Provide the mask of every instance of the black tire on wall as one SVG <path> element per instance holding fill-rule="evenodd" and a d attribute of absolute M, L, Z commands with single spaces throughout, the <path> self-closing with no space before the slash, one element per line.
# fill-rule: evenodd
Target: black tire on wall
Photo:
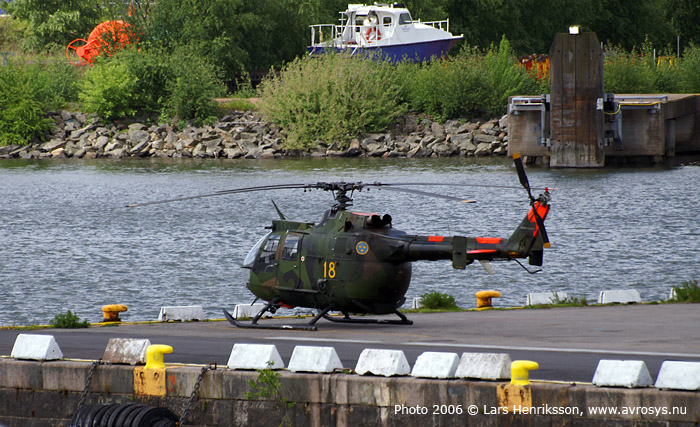
<path fill-rule="evenodd" d="M 71 421 L 70 427 L 174 427 L 179 419 L 173 412 L 166 408 L 150 406 L 132 403 L 127 403 L 123 404 L 93 404 L 82 406 L 74 415 Z"/>

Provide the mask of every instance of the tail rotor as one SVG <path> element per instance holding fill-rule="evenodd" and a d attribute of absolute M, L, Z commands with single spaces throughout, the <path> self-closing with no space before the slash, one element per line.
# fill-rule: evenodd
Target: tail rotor
<path fill-rule="evenodd" d="M 549 195 L 548 189 L 545 189 L 545 193 L 536 198 L 532 195 L 530 185 L 525 170 L 522 159 L 519 153 L 514 153 L 513 158 L 517 173 L 521 184 L 527 191 L 530 202 L 536 223 L 545 248 L 551 247 L 544 224 L 544 220 L 539 211 L 541 207 L 545 207 L 550 198 Z M 546 216 L 547 209 L 543 212 Z"/>

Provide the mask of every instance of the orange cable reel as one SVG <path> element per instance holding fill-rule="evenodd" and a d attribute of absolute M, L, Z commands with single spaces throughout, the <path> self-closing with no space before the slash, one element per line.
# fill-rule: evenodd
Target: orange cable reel
<path fill-rule="evenodd" d="M 79 38 L 69 43 L 66 49 L 66 56 L 69 62 L 76 66 L 91 65 L 99 55 L 104 54 L 111 56 L 115 51 L 123 48 L 131 43 L 131 40 L 134 35 L 129 29 L 129 23 L 121 20 L 104 21 L 96 26 L 89 35 L 87 40 Z M 81 60 L 76 61 L 72 57 L 71 51 Z M 79 42 L 85 43 L 79 46 Z"/>

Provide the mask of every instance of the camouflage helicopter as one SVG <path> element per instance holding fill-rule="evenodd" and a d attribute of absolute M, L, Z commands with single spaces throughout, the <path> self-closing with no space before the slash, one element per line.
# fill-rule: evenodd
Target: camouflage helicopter
<path fill-rule="evenodd" d="M 241 188 L 200 195 L 129 205 L 131 207 L 247 192 L 286 189 L 318 189 L 334 193 L 335 202 L 318 224 L 288 220 L 274 203 L 279 219 L 273 220 L 268 233 L 257 242 L 245 257 L 242 267 L 250 270 L 250 279 L 245 285 L 257 298 L 267 302 L 249 323 L 236 320 L 226 309 L 222 310 L 228 321 L 236 327 L 316 330 L 316 323 L 321 317 L 334 322 L 353 323 L 383 323 L 409 325 L 413 322 L 397 309 L 404 303 L 411 278 L 411 262 L 421 260 L 451 260 L 453 268 L 463 269 L 477 259 L 491 272 L 488 261 L 514 260 L 527 269 L 517 258 L 528 258 L 530 265 L 542 266 L 543 249 L 550 246 L 544 223 L 549 210 L 550 193 L 547 188 L 537 197 L 533 197 L 520 155 L 516 153 L 513 157 L 521 185 L 527 190 L 531 208 L 516 230 L 508 238 L 494 237 L 434 236 L 410 235 L 393 228 L 391 215 L 364 214 L 351 211 L 353 192 L 373 188 L 401 191 L 469 202 L 473 201 L 405 188 L 417 185 L 450 185 L 454 184 L 403 183 L 399 184 L 348 182 L 320 182 L 308 184 L 283 184 Z M 257 323 L 266 312 L 275 313 L 281 307 L 301 307 L 317 309 L 318 313 L 305 325 L 268 325 Z M 400 319 L 379 319 L 351 317 L 350 314 L 396 314 Z M 328 315 L 332 311 L 340 311 L 344 317 Z"/>

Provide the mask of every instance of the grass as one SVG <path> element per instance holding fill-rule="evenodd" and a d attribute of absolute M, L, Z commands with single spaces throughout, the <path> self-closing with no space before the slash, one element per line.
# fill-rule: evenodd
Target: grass
<path fill-rule="evenodd" d="M 674 286 L 673 289 L 675 290 L 676 296 L 671 302 L 689 302 L 696 303 L 700 302 L 700 287 L 697 280 L 683 281 L 680 286 Z"/>
<path fill-rule="evenodd" d="M 57 328 L 66 328 L 70 329 L 79 328 L 86 328 L 90 327 L 90 323 L 86 320 L 81 321 L 78 315 L 71 312 L 71 310 L 69 310 L 65 313 L 58 314 L 49 322 L 52 327 Z"/>
<path fill-rule="evenodd" d="M 550 304 L 537 304 L 524 307 L 530 309 L 545 309 L 549 308 L 570 307 L 585 307 L 589 306 L 589 305 L 585 297 L 568 296 L 567 298 L 560 299 L 555 293 L 553 302 Z"/>
<path fill-rule="evenodd" d="M 444 293 L 438 292 L 429 292 L 431 293 L 421 294 L 421 301 L 424 309 L 441 310 L 451 310 L 460 309 L 456 304 L 454 297 L 450 295 Z"/>
<path fill-rule="evenodd" d="M 217 99 L 218 106 L 221 116 L 237 111 L 257 111 L 258 109 L 257 103 L 253 99 L 239 98 L 227 98 L 223 99 Z"/>

